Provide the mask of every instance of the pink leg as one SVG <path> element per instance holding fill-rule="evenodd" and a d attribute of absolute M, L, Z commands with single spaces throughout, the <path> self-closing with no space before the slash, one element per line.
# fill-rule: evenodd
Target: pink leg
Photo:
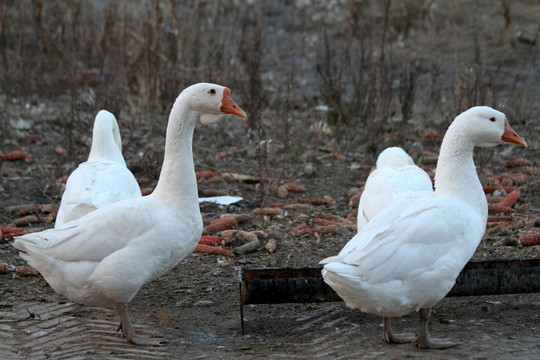
<path fill-rule="evenodd" d="M 121 323 L 120 324 L 124 338 L 129 342 L 137 345 L 154 346 L 160 346 L 165 343 L 168 343 L 168 340 L 160 337 L 151 337 L 157 334 L 145 333 L 137 333 L 133 327 L 129 319 L 126 302 L 117 304 L 117 308 L 120 318 Z"/>
<path fill-rule="evenodd" d="M 411 343 L 419 348 L 424 348 L 441 349 L 454 347 L 460 344 L 453 342 L 447 338 L 438 339 L 430 337 L 428 329 L 428 323 L 430 316 L 431 312 L 431 308 L 423 308 L 419 310 L 420 322 L 420 331 L 418 337 Z"/>
<path fill-rule="evenodd" d="M 391 324 L 391 318 L 387 317 L 383 317 L 383 340 L 388 343 L 410 343 L 415 339 L 415 335 L 411 333 L 404 333 L 398 334 L 394 333 Z"/>

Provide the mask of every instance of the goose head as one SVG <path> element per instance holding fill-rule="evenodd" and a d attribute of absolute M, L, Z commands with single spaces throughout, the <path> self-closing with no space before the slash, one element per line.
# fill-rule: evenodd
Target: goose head
<path fill-rule="evenodd" d="M 376 163 L 376 167 L 378 168 L 386 166 L 401 167 L 409 165 L 414 165 L 414 161 L 412 159 L 402 148 L 398 147 L 390 147 L 381 152 L 377 159 Z"/>
<path fill-rule="evenodd" d="M 90 161 L 101 159 L 105 159 L 122 163 L 125 163 L 122 154 L 122 142 L 118 124 L 114 115 L 106 110 L 100 110 L 96 116 L 94 122 L 92 143 L 88 159 Z"/>
<path fill-rule="evenodd" d="M 246 113 L 235 103 L 231 97 L 231 89 L 216 84 L 206 83 L 198 83 L 186 88 L 182 93 L 183 97 L 187 96 L 190 109 L 200 114 L 199 121 L 205 125 L 211 124 L 217 122 L 220 118 L 226 114 L 232 114 L 243 118 L 247 117 Z"/>
<path fill-rule="evenodd" d="M 513 130 L 509 124 L 505 114 L 501 112 L 486 106 L 476 106 L 459 115 L 454 121 L 465 125 L 467 129 L 467 135 L 474 144 L 479 147 L 492 147 L 506 142 L 515 144 L 526 147 L 527 145 L 524 139 Z"/>
<path fill-rule="evenodd" d="M 100 136 L 108 136 L 111 134 L 114 141 L 118 147 L 121 152 L 122 148 L 122 142 L 118 124 L 114 115 L 108 111 L 104 110 L 100 110 L 96 116 L 94 125 L 93 136 L 95 138 Z"/>

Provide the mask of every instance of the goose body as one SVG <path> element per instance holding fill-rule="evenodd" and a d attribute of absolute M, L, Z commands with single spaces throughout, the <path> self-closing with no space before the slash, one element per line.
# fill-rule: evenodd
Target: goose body
<path fill-rule="evenodd" d="M 322 274 L 324 279 L 344 300 L 348 306 L 384 317 L 383 339 L 388 342 L 412 342 L 420 348 L 443 348 L 458 345 L 447 339 L 433 339 L 429 337 L 427 326 L 431 308 L 446 295 L 453 285 L 457 276 L 474 253 L 484 233 L 488 214 L 487 202 L 473 162 L 473 150 L 475 146 L 490 147 L 506 142 L 526 146 L 525 141 L 511 129 L 504 114 L 488 107 L 474 107 L 456 117 L 446 133 L 441 148 L 435 178 L 435 191 L 400 192 L 390 204 L 371 219 L 369 223 L 354 236 L 337 255 L 320 261 L 324 264 Z M 419 309 L 421 320 L 421 328 L 417 337 L 407 334 L 395 334 L 390 327 L 390 318 L 402 316 Z"/>
<path fill-rule="evenodd" d="M 379 154 L 376 163 L 376 168 L 368 177 L 360 199 L 357 220 L 357 229 L 359 231 L 378 213 L 390 204 L 394 197 L 396 192 L 421 191 L 433 191 L 433 186 L 431 180 L 426 172 L 414 164 L 412 158 L 402 149 L 398 147 L 389 147 Z"/>
<path fill-rule="evenodd" d="M 111 203 L 127 199 L 141 197 L 141 190 L 134 176 L 128 168 L 122 155 L 122 144 L 118 124 L 113 114 L 102 109 L 97 115 L 94 122 L 92 144 L 88 160 L 82 163 L 72 172 L 67 181 L 55 222 L 55 228 L 80 217 L 98 208 Z"/>
<path fill-rule="evenodd" d="M 99 208 L 80 218 L 53 229 L 17 237 L 13 245 L 21 252 L 20 256 L 39 271 L 55 291 L 80 304 L 105 307 L 116 306 L 120 316 L 123 335 L 130 342 L 142 345 L 160 345 L 165 339 L 150 339 L 135 333 L 127 314 L 127 304 L 144 284 L 170 270 L 195 249 L 202 233 L 203 224 L 200 212 L 192 151 L 193 132 L 197 121 L 207 124 L 218 121 L 224 114 L 247 115 L 230 99 L 230 89 L 215 84 L 199 83 L 186 88 L 177 98 L 171 111 L 167 128 L 164 160 L 159 180 L 155 190 L 148 196 L 120 201 Z"/>

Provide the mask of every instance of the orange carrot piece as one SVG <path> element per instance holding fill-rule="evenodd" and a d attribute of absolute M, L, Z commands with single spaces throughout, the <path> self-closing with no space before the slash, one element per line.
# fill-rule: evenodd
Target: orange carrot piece
<path fill-rule="evenodd" d="M 252 217 L 251 214 L 245 213 L 240 213 L 236 214 L 228 214 L 221 216 L 222 218 L 225 217 L 231 217 L 235 219 L 238 223 L 241 223 L 245 221 L 250 219 Z"/>
<path fill-rule="evenodd" d="M 484 185 L 483 187 L 484 191 L 486 194 L 490 194 L 496 191 L 496 190 L 503 189 L 508 193 L 510 193 L 516 189 L 514 186 L 510 186 L 494 185 Z"/>
<path fill-rule="evenodd" d="M 293 192 L 304 192 L 306 191 L 304 187 L 299 184 L 295 182 L 289 182 L 281 185 L 279 186 L 284 186 L 288 191 Z"/>
<path fill-rule="evenodd" d="M 311 206 L 310 205 L 306 203 L 304 204 L 294 203 L 292 204 L 286 204 L 282 207 L 285 209 L 292 210 L 300 210 L 307 209 Z"/>
<path fill-rule="evenodd" d="M 1 155 L 2 160 L 7 161 L 11 161 L 24 160 L 29 155 L 24 151 L 16 151 L 7 153 Z"/>
<path fill-rule="evenodd" d="M 529 176 L 523 173 L 503 173 L 502 175 L 504 181 L 504 178 L 510 178 L 514 184 L 519 185 L 523 185 L 529 182 Z"/>
<path fill-rule="evenodd" d="M 199 244 L 205 245 L 209 245 L 214 246 L 218 244 L 222 239 L 222 237 L 218 236 L 214 236 L 202 235 L 199 241 Z"/>
<path fill-rule="evenodd" d="M 497 204 L 488 204 L 488 208 L 490 213 L 502 213 L 507 214 L 507 215 L 512 213 L 512 209 L 506 206 L 501 206 Z"/>
<path fill-rule="evenodd" d="M 339 233 L 339 229 L 338 231 L 339 226 L 335 225 L 325 225 L 323 226 L 317 226 L 312 228 L 312 232 L 321 234 L 330 233 Z"/>
<path fill-rule="evenodd" d="M 510 207 L 514 205 L 519 199 L 519 191 L 517 190 L 515 190 L 510 193 L 502 200 L 498 203 L 499 206 L 503 206 Z"/>
<path fill-rule="evenodd" d="M 540 233 L 531 233 L 520 236 L 519 241 L 522 246 L 527 246 L 540 245 Z"/>
<path fill-rule="evenodd" d="M 300 224 L 290 229 L 290 233 L 296 235 L 302 235 L 307 232 L 303 232 L 309 229 L 308 233 L 311 229 L 305 224 Z"/>
<path fill-rule="evenodd" d="M 488 220 L 487 221 L 488 223 L 495 222 L 509 221 L 509 219 L 507 218 L 496 216 L 488 216 Z"/>
<path fill-rule="evenodd" d="M 340 226 L 341 224 L 335 221 L 329 220 L 327 219 L 317 218 L 313 220 L 313 224 L 319 225 L 322 226 Z"/>
<path fill-rule="evenodd" d="M 29 214 L 38 210 L 38 206 L 36 205 L 29 205 L 19 210 L 19 215 L 24 216 Z"/>
<path fill-rule="evenodd" d="M 196 172 L 196 178 L 199 179 L 201 178 L 208 179 L 216 175 L 216 172 L 209 170 L 205 171 L 202 171 Z"/>
<path fill-rule="evenodd" d="M 280 215 L 283 213 L 283 209 L 279 208 L 256 208 L 251 211 L 255 214 L 262 215 L 273 216 Z"/>
<path fill-rule="evenodd" d="M 506 168 L 513 168 L 518 167 L 527 166 L 531 165 L 531 162 L 529 160 L 523 159 L 512 159 L 505 161 L 505 164 L 504 164 Z"/>
<path fill-rule="evenodd" d="M 421 132 L 419 136 L 420 136 L 420 138 L 436 140 L 444 138 L 443 137 L 443 135 L 441 134 L 426 132 Z"/>
<path fill-rule="evenodd" d="M 210 222 L 204 229 L 203 233 L 205 234 L 212 233 L 216 233 L 221 231 L 230 229 L 237 225 L 238 221 L 233 217 L 221 217 Z"/>
<path fill-rule="evenodd" d="M 25 230 L 24 228 L 20 227 L 0 227 L 0 232 L 2 233 L 4 238 L 9 239 L 13 238 L 15 236 L 23 235 Z"/>
<path fill-rule="evenodd" d="M 306 198 L 304 199 L 298 199 L 297 201 L 300 203 L 307 203 L 315 205 L 323 205 L 327 204 L 327 201 L 325 199 L 321 198 Z"/>
<path fill-rule="evenodd" d="M 16 269 L 16 272 L 24 276 L 35 276 L 39 274 L 39 272 L 34 268 L 30 266 L 26 265 L 22 266 L 18 266 Z"/>
<path fill-rule="evenodd" d="M 42 204 L 41 206 L 40 204 L 40 209 L 43 214 L 57 213 L 58 211 L 58 205 L 54 204 Z"/>
<path fill-rule="evenodd" d="M 16 226 L 25 226 L 30 224 L 39 222 L 39 220 L 37 216 L 32 214 L 33 215 L 28 215 L 18 218 L 13 221 L 13 224 Z"/>
<path fill-rule="evenodd" d="M 523 169 L 524 172 L 533 175 L 540 175 L 540 168 L 532 166 L 524 166 Z"/>
<path fill-rule="evenodd" d="M 318 213 L 315 213 L 315 217 L 332 221 L 337 223 L 348 224 L 350 223 L 350 221 L 344 218 L 333 214 L 320 212 L 316 212 Z"/>
<path fill-rule="evenodd" d="M 206 245 L 200 244 L 199 243 L 195 249 L 194 253 L 212 254 L 228 256 L 233 256 L 233 252 L 230 250 L 215 246 Z"/>
<path fill-rule="evenodd" d="M 231 151 L 227 152 L 220 152 L 215 154 L 214 157 L 216 159 L 224 159 L 224 158 L 233 156 L 233 152 Z"/>

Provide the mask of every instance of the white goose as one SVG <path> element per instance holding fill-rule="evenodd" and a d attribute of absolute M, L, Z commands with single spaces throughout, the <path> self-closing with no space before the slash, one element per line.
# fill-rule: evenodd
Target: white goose
<path fill-rule="evenodd" d="M 368 177 L 360 199 L 357 220 L 357 229 L 359 231 L 378 213 L 391 203 L 394 196 L 395 192 L 408 191 L 433 191 L 433 186 L 432 181 L 426 172 L 419 167 L 415 165 L 413 160 L 401 147 L 389 147 L 380 153 L 376 162 L 376 168 Z"/>
<path fill-rule="evenodd" d="M 70 221 L 78 218 L 99 207 L 125 199 L 141 197 L 141 190 L 134 176 L 128 168 L 122 155 L 122 146 L 120 132 L 116 119 L 113 114 L 102 109 L 95 117 L 92 142 L 88 160 L 82 163 L 72 172 L 67 181 L 55 222 L 56 228 Z"/>
<path fill-rule="evenodd" d="M 231 99 L 229 89 L 216 84 L 200 83 L 186 88 L 177 98 L 171 111 L 167 128 L 164 160 L 158 184 L 152 194 L 140 198 L 123 200 L 97 209 L 80 218 L 58 228 L 17 237 L 13 245 L 21 252 L 20 256 L 39 271 L 55 291 L 80 304 L 104 307 L 116 306 L 120 317 L 123 336 L 130 342 L 141 345 L 159 345 L 167 340 L 160 338 L 151 338 L 136 333 L 128 317 L 127 305 L 143 285 L 170 270 L 194 250 L 202 234 L 203 224 L 199 208 L 197 187 L 192 150 L 192 141 L 194 129 L 198 120 L 205 124 L 216 122 L 225 114 L 232 114 L 246 118 L 245 112 Z"/>
<path fill-rule="evenodd" d="M 525 141 L 510 127 L 504 114 L 488 107 L 483 106 L 472 108 L 456 117 L 447 131 L 442 143 L 436 172 L 435 191 L 402 193 L 393 203 L 378 214 L 356 235 L 345 246 L 338 255 L 320 261 L 325 265 L 322 272 L 323 278 L 344 300 L 348 306 L 383 317 L 383 339 L 387 342 L 411 342 L 420 348 L 444 348 L 458 345 L 448 339 L 431 339 L 428 332 L 428 321 L 432 307 L 451 290 L 459 273 L 474 253 L 485 231 L 488 212 L 487 202 L 473 162 L 473 150 L 475 146 L 490 147 L 506 142 L 526 146 Z M 421 324 L 419 334 L 395 334 L 390 327 L 390 317 L 400 317 L 419 310 Z"/>

